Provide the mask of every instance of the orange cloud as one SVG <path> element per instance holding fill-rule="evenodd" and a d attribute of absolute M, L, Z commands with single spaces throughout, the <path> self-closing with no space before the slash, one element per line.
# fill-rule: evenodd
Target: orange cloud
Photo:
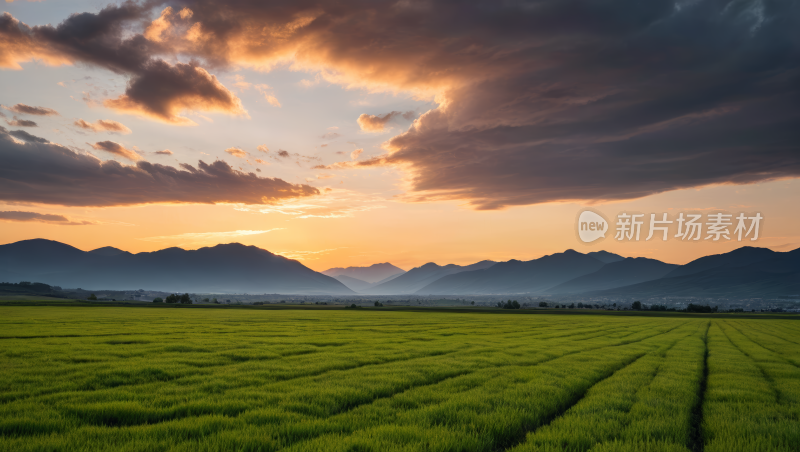
<path fill-rule="evenodd" d="M 77 119 L 74 123 L 74 125 L 83 129 L 98 132 L 106 131 L 111 132 L 118 132 L 124 134 L 130 134 L 131 130 L 124 125 L 116 121 L 110 120 L 99 120 L 93 123 L 86 122 L 82 119 Z"/>
<path fill-rule="evenodd" d="M 162 33 L 170 28 L 171 24 L 168 20 L 172 14 L 172 8 L 168 6 L 162 12 L 159 18 L 155 19 L 147 28 L 144 33 L 144 37 L 151 41 L 160 42 Z"/>
<path fill-rule="evenodd" d="M 242 158 L 246 158 L 248 154 L 248 153 L 241 149 L 234 147 L 230 147 L 232 148 L 225 149 L 225 152 L 235 157 Z"/>
<path fill-rule="evenodd" d="M 0 19 L 0 68 L 6 68 L 18 70 L 22 69 L 21 63 L 34 60 L 38 60 L 52 66 L 71 64 L 71 59 L 58 50 L 52 47 L 47 43 L 41 42 L 34 37 L 30 27 L 14 18 L 10 13 L 4 12 Z"/>
<path fill-rule="evenodd" d="M 104 151 L 124 158 L 133 161 L 141 160 L 142 158 L 136 151 L 126 148 L 118 143 L 111 141 L 104 141 L 91 144 L 94 149 Z"/>

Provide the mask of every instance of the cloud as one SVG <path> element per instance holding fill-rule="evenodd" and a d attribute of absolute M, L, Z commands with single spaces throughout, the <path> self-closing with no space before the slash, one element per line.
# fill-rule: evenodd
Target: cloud
<path fill-rule="evenodd" d="M 17 104 L 11 107 L 3 107 L 6 109 L 15 113 L 42 116 L 58 116 L 59 114 L 57 111 L 50 108 L 44 107 L 40 107 L 30 106 L 23 104 Z"/>
<path fill-rule="evenodd" d="M 20 130 L 13 131 L 7 132 L 7 134 L 21 140 L 31 143 L 48 143 L 48 140 L 40 137 L 35 136 L 25 131 Z M 6 133 L 6 130 L 0 126 L 0 134 Z"/>
<path fill-rule="evenodd" d="M 336 132 L 328 132 L 321 136 L 321 138 L 329 140 L 337 138 L 341 136 L 342 135 Z"/>
<path fill-rule="evenodd" d="M 155 60 L 145 65 L 140 74 L 129 82 L 125 94 L 115 99 L 108 99 L 103 102 L 104 106 L 122 112 L 136 115 L 175 125 L 197 125 L 194 121 L 179 115 L 184 111 L 220 112 L 235 115 L 247 115 L 240 100 L 217 80 L 215 76 L 208 73 L 205 69 L 189 64 L 177 63 L 173 66 L 161 60 Z"/>
<path fill-rule="evenodd" d="M 199 160 L 197 167 L 183 163 L 180 169 L 139 160 L 133 165 L 125 165 L 113 160 L 104 161 L 91 155 L 81 154 L 59 145 L 35 140 L 21 144 L 12 139 L 5 129 L 0 128 L 0 181 L 0 201 L 72 206 L 109 206 L 172 203 L 214 204 L 227 203 L 264 205 L 294 198 L 310 197 L 320 193 L 318 189 L 307 185 L 289 183 L 277 178 L 267 178 L 235 170 L 222 160 L 208 164 Z"/>
<path fill-rule="evenodd" d="M 278 252 L 274 253 L 284 257 L 288 259 L 297 260 L 315 260 L 320 259 L 318 255 L 322 254 L 326 254 L 330 252 L 345 248 L 347 247 L 342 247 L 338 248 L 326 249 L 314 251 L 288 251 Z"/>
<path fill-rule="evenodd" d="M 153 242 L 177 243 L 178 246 L 195 244 L 212 243 L 218 243 L 223 240 L 230 240 L 248 236 L 264 234 L 270 232 L 283 229 L 284 228 L 275 228 L 267 230 L 242 230 L 219 232 L 191 233 L 186 233 L 173 235 L 139 238 L 139 240 Z"/>
<path fill-rule="evenodd" d="M 173 155 L 174 153 L 168 149 L 164 149 L 166 150 L 160 150 L 155 152 L 155 154 L 160 155 Z"/>
<path fill-rule="evenodd" d="M 136 151 L 126 148 L 120 144 L 112 141 L 102 141 L 91 144 L 92 148 L 110 153 L 132 161 L 137 161 L 143 159 Z"/>
<path fill-rule="evenodd" d="M 390 121 L 397 117 L 402 117 L 406 119 L 413 119 L 414 113 L 411 111 L 404 113 L 397 111 L 393 111 L 383 115 L 372 115 L 362 114 L 357 118 L 357 122 L 362 130 L 368 132 L 382 132 Z"/>
<path fill-rule="evenodd" d="M 800 175 L 800 123 L 797 46 L 792 38 L 800 5 L 790 2 L 741 4 L 690 2 L 654 1 L 643 5 L 632 0 L 604 3 L 545 0 L 535 3 L 478 1 L 459 5 L 449 2 L 391 2 L 369 5 L 320 2 L 258 7 L 246 2 L 204 3 L 192 8 L 203 27 L 194 55 L 205 59 L 267 69 L 288 59 L 297 68 L 325 70 L 329 81 L 374 89 L 404 90 L 435 95 L 438 107 L 421 115 L 408 131 L 385 142 L 386 154 L 361 162 L 340 162 L 327 167 L 354 168 L 393 166 L 405 172 L 409 201 L 463 200 L 476 209 L 499 209 L 509 206 L 575 200 L 597 202 L 638 198 L 671 190 L 715 184 L 741 184 Z M 367 130 L 380 130 L 385 115 L 365 116 L 359 124 Z M 460 18 L 457 26 L 450 21 L 454 13 Z"/>
<path fill-rule="evenodd" d="M 93 123 L 86 122 L 82 119 L 77 119 L 73 124 L 78 127 L 86 130 L 90 130 L 94 132 L 100 132 L 104 131 L 113 132 L 117 132 L 123 134 L 130 134 L 131 130 L 124 125 L 116 121 L 110 120 L 99 120 Z"/>
<path fill-rule="evenodd" d="M 38 127 L 37 123 L 33 121 L 21 119 L 19 119 L 15 116 L 13 120 L 6 120 L 6 123 L 11 126 L 24 127 Z"/>
<path fill-rule="evenodd" d="M 241 149 L 234 147 L 230 147 L 232 148 L 225 149 L 225 152 L 235 157 L 242 158 L 246 158 L 248 154 L 248 153 Z"/>
<path fill-rule="evenodd" d="M 287 158 L 291 155 L 290 154 L 288 151 L 281 149 L 279 149 L 279 150 L 277 153 L 278 156 L 282 158 Z"/>
<path fill-rule="evenodd" d="M 131 33 L 131 27 L 139 23 L 148 16 L 152 3 L 139 4 L 129 1 L 121 4 L 106 6 L 98 14 L 88 13 L 74 14 L 55 27 L 49 25 L 30 27 L 5 13 L 0 19 L 0 67 L 21 68 L 19 63 L 35 59 L 54 65 L 79 62 L 102 67 L 130 78 L 124 95 L 103 101 L 105 107 L 175 125 L 197 125 L 192 120 L 180 115 L 186 111 L 218 112 L 233 115 L 247 116 L 240 100 L 213 76 L 193 62 L 170 64 L 156 56 L 163 54 L 174 54 L 176 50 L 166 42 L 172 39 L 167 20 L 172 14 L 168 7 L 146 33 L 152 40 L 141 34 Z M 182 11 L 181 20 L 187 20 L 192 16 Z"/>
<path fill-rule="evenodd" d="M 255 160 L 256 164 L 257 163 L 265 165 L 269 165 L 270 163 L 261 159 L 257 158 Z"/>
<path fill-rule="evenodd" d="M 281 107 L 282 105 L 274 95 L 272 88 L 267 85 L 263 84 L 259 84 L 254 86 L 264 97 L 267 102 L 272 105 L 276 107 Z"/>
<path fill-rule="evenodd" d="M 128 3 L 107 7 L 96 14 L 75 14 L 57 26 L 28 27 L 7 14 L 0 19 L 0 66 L 20 69 L 19 63 L 36 59 L 48 64 L 83 62 L 128 75 L 140 94 L 138 103 L 157 112 L 158 91 L 170 93 L 167 83 L 136 83 L 160 57 L 177 57 L 213 68 L 245 68 L 268 70 L 281 65 L 314 72 L 327 82 L 377 91 L 407 91 L 420 98 L 435 99 L 437 107 L 422 114 L 407 131 L 385 142 L 385 155 L 357 162 L 340 162 L 327 166 L 342 168 L 393 166 L 404 172 L 409 201 L 458 200 L 480 209 L 572 200 L 593 201 L 631 199 L 676 189 L 726 183 L 739 184 L 800 175 L 800 123 L 797 45 L 793 39 L 800 11 L 798 2 L 691 2 L 622 0 L 615 2 L 492 2 L 268 2 L 196 0 L 190 3 L 192 15 L 185 24 L 171 16 L 172 29 L 159 35 L 161 42 L 148 41 L 134 26 L 151 17 L 152 3 Z M 196 104 L 165 100 L 170 109 L 151 117 L 177 124 L 180 109 L 206 108 L 205 96 Z M 362 115 L 364 131 L 386 130 L 385 115 Z M 244 115 L 228 99 L 218 111 Z M 177 100 L 194 98 L 191 90 Z M 182 75 L 193 81 L 193 70 Z"/>
<path fill-rule="evenodd" d="M 269 148 L 265 145 L 259 145 L 258 147 L 257 145 L 257 150 L 261 152 L 268 153 L 269 153 Z"/>
<path fill-rule="evenodd" d="M 153 21 L 146 29 L 144 33 L 145 38 L 151 41 L 160 42 L 161 40 L 161 34 L 168 30 L 172 26 L 169 20 L 173 10 L 171 7 L 166 7 L 158 18 Z"/>
<path fill-rule="evenodd" d="M 357 160 L 362 153 L 363 153 L 363 149 L 355 149 L 351 154 L 351 159 L 356 160 Z"/>
<path fill-rule="evenodd" d="M 92 225 L 97 224 L 97 222 L 89 221 L 73 221 L 62 215 L 50 214 L 43 214 L 34 212 L 20 211 L 0 211 L 0 221 L 19 222 L 39 222 L 48 224 L 63 225 Z"/>
<path fill-rule="evenodd" d="M 312 199 L 299 199 L 282 201 L 269 206 L 237 206 L 236 210 L 249 212 L 270 213 L 277 213 L 289 216 L 296 219 L 323 218 L 331 219 L 336 218 L 348 218 L 353 217 L 358 213 L 386 207 L 386 200 L 380 196 L 343 189 L 325 189 L 324 193 Z M 327 179 L 326 175 L 322 175 L 317 179 Z"/>

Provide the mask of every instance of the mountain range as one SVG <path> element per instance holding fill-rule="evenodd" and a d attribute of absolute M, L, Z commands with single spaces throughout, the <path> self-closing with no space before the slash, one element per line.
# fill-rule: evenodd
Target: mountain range
<path fill-rule="evenodd" d="M 317 294 L 353 295 L 351 290 L 335 279 L 312 270 L 298 262 L 253 246 L 246 246 L 236 243 L 190 250 L 175 248 L 134 254 L 110 247 L 84 251 L 59 242 L 41 239 L 33 239 L 0 246 L 0 280 L 9 282 L 30 281 L 71 288 L 84 288 L 114 290 L 142 289 L 175 292 Z"/>
<path fill-rule="evenodd" d="M 173 248 L 134 254 L 111 247 L 85 251 L 54 241 L 35 239 L 0 246 L 0 281 L 16 282 L 29 281 L 65 287 L 116 290 L 146 289 L 151 290 L 202 293 L 252 293 L 355 295 L 482 295 L 515 294 L 625 298 L 678 297 L 684 296 L 741 298 L 790 296 L 800 294 L 800 249 L 788 252 L 776 252 L 765 248 L 743 247 L 727 253 L 702 257 L 684 265 L 669 264 L 654 259 L 625 257 L 604 251 L 585 253 L 570 250 L 527 261 L 513 260 L 498 262 L 486 260 L 465 266 L 428 263 L 407 272 L 387 262 L 366 267 L 334 268 L 318 273 L 298 262 L 256 247 L 234 243 L 192 250 Z"/>

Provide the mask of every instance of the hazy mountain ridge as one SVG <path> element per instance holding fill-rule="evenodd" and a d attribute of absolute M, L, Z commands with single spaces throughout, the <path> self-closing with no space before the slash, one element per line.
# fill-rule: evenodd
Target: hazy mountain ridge
<path fill-rule="evenodd" d="M 367 267 L 354 267 L 340 268 L 342 267 L 331 268 L 320 273 L 334 277 L 343 275 L 352 278 L 371 284 L 375 284 L 394 276 L 405 273 L 406 272 L 402 269 L 387 262 L 372 265 Z"/>
<path fill-rule="evenodd" d="M 129 253 L 86 252 L 58 242 L 36 239 L 0 246 L 0 279 L 16 279 L 33 281 L 65 287 L 89 287 L 98 289 L 123 290 L 144 288 L 151 290 L 222 293 L 353 294 L 351 290 L 335 279 L 311 270 L 298 262 L 256 247 L 237 244 L 229 244 L 190 250 L 173 247 L 153 252 Z"/>
<path fill-rule="evenodd" d="M 368 282 L 355 278 L 350 277 L 346 275 L 339 275 L 333 277 L 336 279 L 347 287 L 355 292 L 359 292 L 373 285 Z"/>
<path fill-rule="evenodd" d="M 414 268 L 399 276 L 383 283 L 366 289 L 364 293 L 380 295 L 393 294 L 410 294 L 445 276 L 459 273 L 488 268 L 496 264 L 494 261 L 485 260 L 466 266 L 461 266 L 453 264 L 441 266 L 431 262 L 419 267 Z"/>
<path fill-rule="evenodd" d="M 687 296 L 751 298 L 776 297 L 800 294 L 800 248 L 786 253 L 776 252 L 763 248 L 743 247 L 728 253 L 703 257 L 677 268 L 660 279 L 608 290 L 583 293 L 589 296 L 633 297 Z"/>
<path fill-rule="evenodd" d="M 679 266 L 674 264 L 668 264 L 654 259 L 640 258 L 625 258 L 606 264 L 596 271 L 573 279 L 547 289 L 544 293 L 559 294 L 572 294 L 621 287 L 661 278 Z"/>
<path fill-rule="evenodd" d="M 568 250 L 562 253 L 557 253 L 529 261 L 512 260 L 498 263 L 487 269 L 459 273 L 444 277 L 419 290 L 418 294 L 466 294 L 539 293 L 551 287 L 589 273 L 596 271 L 606 264 L 591 256 L 579 253 L 573 250 Z"/>

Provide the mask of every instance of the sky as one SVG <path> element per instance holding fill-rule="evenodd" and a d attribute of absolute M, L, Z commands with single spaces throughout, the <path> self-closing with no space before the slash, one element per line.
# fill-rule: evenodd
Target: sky
<path fill-rule="evenodd" d="M 5 0 L 0 29 L 0 244 L 41 237 L 88 250 L 110 245 L 133 253 L 177 246 L 190 249 L 237 241 L 295 259 L 315 270 L 389 262 L 407 270 L 428 262 L 469 264 L 482 260 L 528 260 L 569 249 L 586 252 L 602 249 L 628 256 L 654 258 L 677 264 L 751 245 L 786 251 L 800 247 L 800 127 L 800 45 L 797 38 L 798 2 L 740 1 L 476 1 L 272 1 L 39 1 Z M 719 214 L 761 216 L 758 237 L 688 240 L 676 236 L 679 216 Z M 613 224 L 605 238 L 585 244 L 576 233 L 578 214 L 589 207 Z M 616 240 L 614 222 L 622 212 L 645 215 L 641 240 Z M 650 214 L 671 219 L 669 240 L 647 239 Z"/>

